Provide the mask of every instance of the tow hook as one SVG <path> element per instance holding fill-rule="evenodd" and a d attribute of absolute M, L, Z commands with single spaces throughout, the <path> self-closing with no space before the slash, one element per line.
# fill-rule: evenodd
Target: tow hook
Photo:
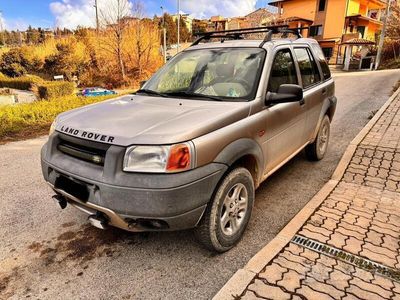
<path fill-rule="evenodd" d="M 91 225 L 95 227 L 103 230 L 107 229 L 107 221 L 103 216 L 99 215 L 90 215 L 88 218 L 89 221 Z"/>
<path fill-rule="evenodd" d="M 66 199 L 62 196 L 57 194 L 53 196 L 52 195 L 52 199 L 62 208 L 60 209 L 65 209 L 67 207 L 67 203 Z"/>

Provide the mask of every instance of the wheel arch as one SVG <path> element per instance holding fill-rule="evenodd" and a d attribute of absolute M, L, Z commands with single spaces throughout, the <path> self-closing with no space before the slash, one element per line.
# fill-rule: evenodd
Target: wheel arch
<path fill-rule="evenodd" d="M 256 188 L 259 186 L 261 179 L 262 172 L 264 164 L 264 159 L 262 149 L 258 143 L 251 139 L 243 138 L 245 139 L 240 139 L 226 146 L 217 156 L 214 161 L 214 162 L 226 164 L 229 168 L 228 171 L 235 167 L 240 166 L 244 167 L 249 170 L 253 178 L 255 187 Z"/>
<path fill-rule="evenodd" d="M 319 129 L 322 121 L 325 115 L 327 115 L 329 118 L 330 122 L 332 122 L 334 116 L 336 111 L 337 100 L 335 96 L 328 98 L 328 101 L 325 101 L 325 102 L 321 110 L 321 112 L 319 118 L 318 123 L 315 129 L 314 133 L 312 137 L 312 141 L 314 141 L 316 138 L 318 134 Z"/>

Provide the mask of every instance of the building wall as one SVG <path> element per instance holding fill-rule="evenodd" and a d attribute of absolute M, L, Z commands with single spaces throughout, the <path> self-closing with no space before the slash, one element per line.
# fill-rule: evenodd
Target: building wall
<path fill-rule="evenodd" d="M 283 12 L 282 17 L 284 18 L 296 16 L 297 17 L 312 20 L 314 20 L 317 4 L 317 0 L 299 0 L 295 1 L 288 1 L 283 3 Z"/>
<path fill-rule="evenodd" d="M 366 28 L 365 38 L 370 40 L 375 41 L 376 33 L 381 30 L 381 26 L 374 23 L 370 22 Z"/>
<path fill-rule="evenodd" d="M 347 0 L 327 0 L 327 6 L 326 10 L 327 10 L 325 22 L 323 30 L 324 30 L 323 37 L 325 39 L 334 39 L 341 38 L 344 30 L 345 19 L 345 15 Z"/>
<path fill-rule="evenodd" d="M 350 0 L 349 3 L 347 12 L 347 16 L 354 15 L 355 15 L 359 14 L 360 8 L 360 4 L 359 0 Z"/>

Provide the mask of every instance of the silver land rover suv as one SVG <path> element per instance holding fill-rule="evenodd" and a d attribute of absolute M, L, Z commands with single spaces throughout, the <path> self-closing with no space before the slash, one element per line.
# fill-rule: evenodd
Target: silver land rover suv
<path fill-rule="evenodd" d="M 295 31 L 296 39 L 272 37 L 277 33 L 287 34 L 291 30 L 279 28 L 258 28 L 252 29 L 206 33 L 189 48 L 175 56 L 134 94 L 80 108 L 60 114 L 52 125 L 48 142 L 44 145 L 41 154 L 42 170 L 45 179 L 55 192 L 54 198 L 63 209 L 69 204 L 88 214 L 90 223 L 104 230 L 109 224 L 132 232 L 181 230 L 192 228 L 199 241 L 209 249 L 220 252 L 229 250 L 240 240 L 250 219 L 255 197 L 255 189 L 273 173 L 303 149 L 310 160 L 321 160 L 327 151 L 331 121 L 334 115 L 337 101 L 334 95 L 334 83 L 322 51 L 315 40 L 303 38 Z M 244 40 L 244 34 L 265 33 L 262 40 Z"/>

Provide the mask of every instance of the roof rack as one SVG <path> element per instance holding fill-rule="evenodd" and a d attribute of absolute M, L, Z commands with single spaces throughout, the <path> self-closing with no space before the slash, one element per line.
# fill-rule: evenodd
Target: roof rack
<path fill-rule="evenodd" d="M 198 45 L 201 41 L 205 40 L 209 40 L 213 38 L 230 39 L 237 40 L 244 39 L 243 34 L 267 33 L 266 34 L 262 42 L 259 46 L 261 49 L 264 45 L 264 44 L 272 40 L 273 34 L 277 34 L 281 33 L 283 34 L 287 34 L 291 33 L 297 36 L 297 38 L 302 38 L 300 31 L 304 29 L 309 29 L 308 27 L 304 27 L 292 29 L 288 29 L 288 25 L 274 25 L 276 26 L 271 26 L 248 28 L 227 30 L 208 32 L 198 33 L 194 35 L 199 36 L 199 38 L 193 42 L 191 46 Z"/>

